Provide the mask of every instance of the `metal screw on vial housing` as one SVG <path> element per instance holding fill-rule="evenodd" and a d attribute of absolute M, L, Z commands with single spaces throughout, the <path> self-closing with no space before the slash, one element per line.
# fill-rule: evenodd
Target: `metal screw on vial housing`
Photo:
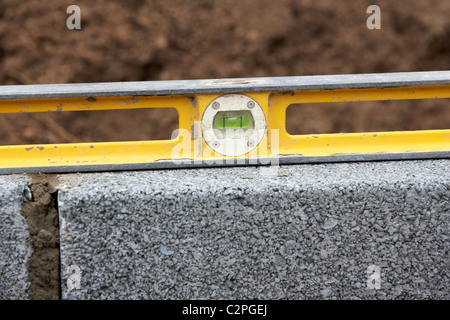
<path fill-rule="evenodd" d="M 252 101 L 249 101 L 247 104 L 248 108 L 252 109 L 255 105 L 256 104 Z"/>
<path fill-rule="evenodd" d="M 214 109 L 218 109 L 220 107 L 220 103 L 218 102 L 214 102 L 212 105 L 212 106 Z"/>
<path fill-rule="evenodd" d="M 250 139 L 247 143 L 247 144 L 249 147 L 253 147 L 254 146 L 254 142 L 251 140 Z"/>
<path fill-rule="evenodd" d="M 220 145 L 221 144 L 217 141 L 215 141 L 214 143 L 213 141 L 213 146 L 214 148 L 218 148 Z"/>

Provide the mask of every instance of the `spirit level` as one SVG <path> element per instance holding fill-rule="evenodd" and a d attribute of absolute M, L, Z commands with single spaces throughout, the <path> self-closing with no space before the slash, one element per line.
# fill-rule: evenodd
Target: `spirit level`
<path fill-rule="evenodd" d="M 249 164 L 298 163 L 444 158 L 450 158 L 450 129 L 367 133 L 291 135 L 286 132 L 286 108 L 292 104 L 328 102 L 450 98 L 450 71 L 425 72 L 262 78 L 173 81 L 8 86 L 0 86 L 0 113 L 7 113 L 148 108 L 175 108 L 179 114 L 179 129 L 171 140 L 122 142 L 74 143 L 35 145 L 0 146 L 0 174 L 28 172 L 71 172 L 215 166 Z"/>

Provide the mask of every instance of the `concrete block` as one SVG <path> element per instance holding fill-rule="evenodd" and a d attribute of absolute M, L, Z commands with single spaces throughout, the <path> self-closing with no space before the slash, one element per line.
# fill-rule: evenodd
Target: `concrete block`
<path fill-rule="evenodd" d="M 29 242 L 30 237 L 26 220 L 21 214 L 24 191 L 26 189 L 28 178 L 22 175 L 12 175 L 10 176 L 0 176 L 0 300 L 18 300 L 29 299 L 31 296 L 30 290 L 31 282 L 29 274 L 29 267 L 32 250 Z"/>
<path fill-rule="evenodd" d="M 268 167 L 247 167 L 165 170 L 61 175 L 58 199 L 60 224 L 62 299 L 450 299 L 449 263 L 450 160 L 429 160 L 362 163 L 346 163 Z"/>

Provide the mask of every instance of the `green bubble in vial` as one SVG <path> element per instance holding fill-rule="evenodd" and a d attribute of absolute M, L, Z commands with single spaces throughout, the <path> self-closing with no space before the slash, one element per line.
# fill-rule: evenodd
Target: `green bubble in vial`
<path fill-rule="evenodd" d="M 253 118 L 250 113 L 248 114 L 229 114 L 223 113 L 217 115 L 214 120 L 214 129 L 249 129 L 254 127 Z"/>

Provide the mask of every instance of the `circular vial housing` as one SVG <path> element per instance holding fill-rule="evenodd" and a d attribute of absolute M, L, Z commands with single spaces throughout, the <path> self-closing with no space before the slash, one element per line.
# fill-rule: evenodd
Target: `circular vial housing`
<path fill-rule="evenodd" d="M 238 156 L 246 154 L 256 148 L 266 133 L 266 119 L 263 111 L 259 104 L 253 99 L 245 95 L 239 94 L 226 94 L 217 98 L 210 103 L 203 114 L 201 122 L 202 131 L 202 135 L 208 146 L 216 152 L 226 156 Z"/>

